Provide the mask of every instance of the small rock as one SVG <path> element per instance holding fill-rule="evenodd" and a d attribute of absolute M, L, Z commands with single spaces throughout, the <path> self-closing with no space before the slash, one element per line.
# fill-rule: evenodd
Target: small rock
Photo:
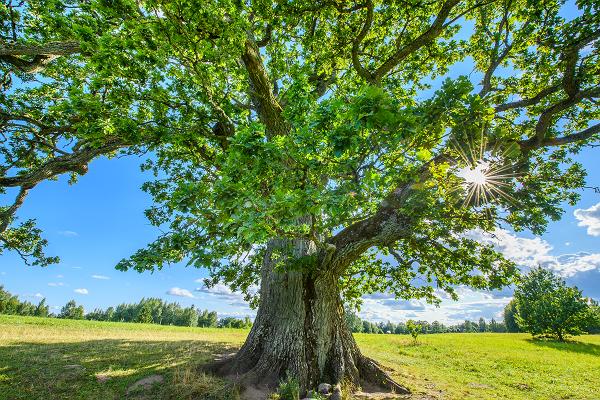
<path fill-rule="evenodd" d="M 467 385 L 471 388 L 480 389 L 494 389 L 489 385 L 484 384 L 473 382 L 472 382 Z"/>
<path fill-rule="evenodd" d="M 522 390 L 531 390 L 531 386 L 525 383 L 517 383 L 516 385 L 512 385 L 515 386 L 517 389 Z"/>
<path fill-rule="evenodd" d="M 332 385 L 327 383 L 322 383 L 318 385 L 318 393 L 325 395 L 330 393 L 332 388 Z"/>
<path fill-rule="evenodd" d="M 164 378 L 162 375 L 152 375 L 141 379 L 137 381 L 128 388 L 127 391 L 128 394 L 133 391 L 140 390 L 147 390 L 151 388 L 155 384 L 163 382 Z"/>
<path fill-rule="evenodd" d="M 97 374 L 96 377 L 97 382 L 99 383 L 103 383 L 107 382 L 110 378 L 110 376 L 102 374 Z"/>

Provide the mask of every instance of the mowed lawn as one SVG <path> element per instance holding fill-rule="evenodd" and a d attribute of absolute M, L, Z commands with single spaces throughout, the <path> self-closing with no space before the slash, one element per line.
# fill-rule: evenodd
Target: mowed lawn
<path fill-rule="evenodd" d="M 199 373 L 197 367 L 221 354 L 235 351 L 247 334 L 245 330 L 167 327 L 145 324 L 113 323 L 49 319 L 0 315 L 0 399 L 237 399 L 236 393 L 228 383 Z M 397 380 L 412 389 L 418 399 L 600 399 L 600 336 L 582 336 L 569 343 L 533 340 L 526 334 L 458 334 L 422 335 L 416 345 L 408 336 L 357 334 L 356 338 L 363 352 L 386 366 Z M 165 380 L 145 390 L 127 390 L 140 378 L 160 374 Z"/>

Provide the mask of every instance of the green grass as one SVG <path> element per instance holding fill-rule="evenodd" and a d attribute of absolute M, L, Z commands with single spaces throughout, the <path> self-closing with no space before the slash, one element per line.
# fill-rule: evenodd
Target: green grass
<path fill-rule="evenodd" d="M 226 382 L 199 373 L 197 367 L 223 353 L 234 351 L 244 341 L 247 330 L 168 327 L 146 324 L 113 323 L 49 319 L 0 315 L 0 399 L 208 399 L 221 400 L 237 398 L 236 392 Z M 363 352 L 391 369 L 392 375 L 419 395 L 442 399 L 600 399 L 600 336 L 583 336 L 570 343 L 536 341 L 524 334 L 452 334 L 420 336 L 418 346 L 407 336 L 358 334 L 356 338 Z M 165 381 L 144 392 L 126 394 L 127 388 L 139 379 L 154 374 L 164 375 Z"/>
<path fill-rule="evenodd" d="M 414 345 L 412 339 L 405 336 L 387 335 L 383 338 L 376 335 L 357 335 L 357 341 L 364 354 L 373 358 L 394 370 L 393 376 L 410 387 L 414 391 L 451 399 L 545 399 L 600 399 L 600 335 L 581 336 L 571 342 L 563 343 L 533 339 L 527 334 L 490 334 L 444 334 L 419 336 L 418 344 Z"/>

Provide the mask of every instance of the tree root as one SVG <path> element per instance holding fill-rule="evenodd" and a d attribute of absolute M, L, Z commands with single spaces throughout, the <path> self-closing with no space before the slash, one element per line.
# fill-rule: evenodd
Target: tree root
<path fill-rule="evenodd" d="M 279 368 L 275 365 L 271 365 L 271 368 L 264 368 L 263 363 L 252 365 L 240 361 L 240 352 L 235 355 L 222 358 L 214 361 L 201 367 L 203 371 L 227 378 L 231 380 L 242 388 L 253 386 L 275 390 L 279 382 L 280 377 L 278 373 Z M 358 369 L 359 382 L 356 382 L 354 377 L 346 376 L 344 380 L 346 384 L 349 383 L 356 388 L 365 386 L 376 387 L 383 392 L 389 392 L 397 394 L 410 394 L 410 390 L 396 382 L 383 368 L 381 365 L 374 360 L 359 354 L 356 359 L 356 365 Z M 343 383 L 341 382 L 329 382 L 333 384 Z"/>
<path fill-rule="evenodd" d="M 361 380 L 364 382 L 370 383 L 398 394 L 410 394 L 410 390 L 396 382 L 387 372 L 385 372 L 382 366 L 374 360 L 364 356 L 360 355 L 358 364 Z"/>

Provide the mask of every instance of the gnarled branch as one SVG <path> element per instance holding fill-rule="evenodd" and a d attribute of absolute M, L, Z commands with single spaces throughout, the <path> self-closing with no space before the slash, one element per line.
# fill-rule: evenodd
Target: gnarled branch
<path fill-rule="evenodd" d="M 251 95 L 252 100 L 257 110 L 259 116 L 262 123 L 265 124 L 267 135 L 271 136 L 286 135 L 290 128 L 282 114 L 283 110 L 281 106 L 275 97 L 269 77 L 261 58 L 258 46 L 250 37 L 245 43 L 242 59 L 249 76 Z"/>
<path fill-rule="evenodd" d="M 78 53 L 81 51 L 79 43 L 74 41 L 67 41 L 63 42 L 50 42 L 42 45 L 20 44 L 12 44 L 0 42 L 0 60 L 12 65 L 23 72 L 30 73 L 36 73 L 42 70 L 52 61 L 58 57 Z M 25 59 L 17 56 L 28 56 L 33 57 L 31 60 Z"/>

